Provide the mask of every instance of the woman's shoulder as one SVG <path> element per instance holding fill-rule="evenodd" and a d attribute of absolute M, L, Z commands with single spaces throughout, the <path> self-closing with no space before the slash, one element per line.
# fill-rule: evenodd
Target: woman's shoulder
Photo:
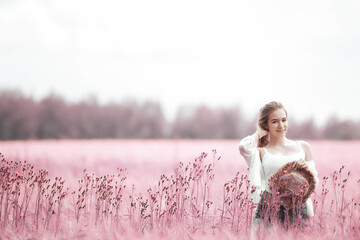
<path fill-rule="evenodd" d="M 306 155 L 306 161 L 310 161 L 313 160 L 312 157 L 312 152 L 310 144 L 306 141 L 302 140 L 298 140 L 300 141 L 297 141 L 300 145 L 304 151 Z"/>
<path fill-rule="evenodd" d="M 299 141 L 295 141 L 299 143 L 304 150 L 307 149 L 311 149 L 310 145 L 307 141 L 301 140 L 297 140 Z"/>

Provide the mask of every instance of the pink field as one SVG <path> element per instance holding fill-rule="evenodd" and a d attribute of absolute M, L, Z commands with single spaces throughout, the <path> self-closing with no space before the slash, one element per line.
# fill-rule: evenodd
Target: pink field
<path fill-rule="evenodd" d="M 0 142 L 0 151 L 7 161 L 23 161 L 21 165 L 10 167 L 14 177 L 10 190 L 2 190 L 1 194 L 10 201 L 1 200 L 1 221 L 0 234 L 11 239 L 27 239 L 33 237 L 41 239 L 55 238 L 76 239 L 126 239 L 130 238 L 201 239 L 247 239 L 249 235 L 249 223 L 252 216 L 251 205 L 247 200 L 245 182 L 229 183 L 233 190 L 226 192 L 223 188 L 224 184 L 235 178 L 237 172 L 240 172 L 239 179 L 247 173 L 245 162 L 237 150 L 238 141 L 230 140 L 62 140 L 58 141 L 26 141 Z M 360 187 L 360 167 L 358 163 L 360 152 L 360 141 L 310 141 L 320 180 L 323 184 L 323 177 L 329 177 L 323 188 L 321 183 L 312 198 L 315 202 L 315 217 L 309 221 L 309 225 L 306 230 L 282 232 L 281 238 L 330 239 L 359 239 L 360 235 Z M 40 169 L 48 170 L 43 186 L 44 192 L 40 193 L 40 177 L 35 181 Z M 266 239 L 279 239 L 279 230 L 267 231 Z M 119 177 L 110 175 L 117 175 L 117 168 L 124 169 Z M 214 159 L 216 163 L 214 168 L 208 166 Z M 3 162 L 1 166 L 3 171 L 9 163 Z M 198 158 L 202 152 L 208 153 L 207 157 L 203 156 Z M 27 175 L 30 170 L 34 172 L 34 177 Z M 214 148 L 217 152 L 215 159 L 212 152 Z M 179 169 L 179 162 L 184 163 L 183 167 Z M 84 177 L 84 168 L 89 175 Z M 185 166 L 191 161 L 188 170 Z M 26 159 L 29 166 L 23 164 Z M 194 176 L 193 180 L 185 177 Z M 29 207 L 25 212 L 26 202 Z M 340 174 L 339 169 L 345 165 Z M 5 178 L 2 174 L 2 185 Z"/>

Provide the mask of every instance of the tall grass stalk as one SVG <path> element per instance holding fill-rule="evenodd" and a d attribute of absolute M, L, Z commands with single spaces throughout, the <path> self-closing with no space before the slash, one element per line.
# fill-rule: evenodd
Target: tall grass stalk
<path fill-rule="evenodd" d="M 146 193 L 138 192 L 134 185 L 126 191 L 127 169 L 118 169 L 117 174 L 108 174 L 97 176 L 84 170 L 82 179 L 78 180 L 76 188 L 66 184 L 62 177 L 50 178 L 47 170 L 43 169 L 36 170 L 35 166 L 26 162 L 5 160 L 2 156 L 0 163 L 0 234 L 7 236 L 12 233 L 19 234 L 26 237 L 47 238 L 59 237 L 76 238 L 92 233 L 102 234 L 111 239 L 133 236 L 150 236 L 171 237 L 175 229 L 188 238 L 203 236 L 216 237 L 226 233 L 232 239 L 246 239 L 250 237 L 250 231 L 256 206 L 249 198 L 250 184 L 246 173 L 237 172 L 234 177 L 224 183 L 220 199 L 216 195 L 212 186 L 215 178 L 214 169 L 220 159 L 214 150 L 211 158 L 204 152 L 187 164 L 180 162 L 171 175 L 162 174 L 157 184 L 147 189 Z M 319 191 L 312 196 L 314 205 L 315 217 L 304 223 L 307 227 L 297 227 L 303 224 L 300 219 L 294 219 L 302 224 L 296 225 L 287 217 L 284 227 L 274 226 L 255 235 L 259 239 L 275 239 L 318 238 L 325 239 L 330 236 L 334 238 L 360 239 L 360 194 L 354 190 L 352 197 L 347 190 L 351 175 L 350 170 L 344 175 L 345 165 L 338 170 L 322 178 Z M 267 216 L 274 217 L 272 212 L 266 212 Z M 356 184 L 360 188 L 360 179 Z"/>

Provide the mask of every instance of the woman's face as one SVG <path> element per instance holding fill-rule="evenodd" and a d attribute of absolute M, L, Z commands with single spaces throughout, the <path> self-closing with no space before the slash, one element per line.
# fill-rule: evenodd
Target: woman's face
<path fill-rule="evenodd" d="M 283 136 L 285 135 L 287 130 L 288 126 L 287 116 L 285 111 L 282 109 L 280 108 L 275 110 L 269 114 L 268 123 L 268 125 L 270 136 L 279 136 L 277 137 Z"/>

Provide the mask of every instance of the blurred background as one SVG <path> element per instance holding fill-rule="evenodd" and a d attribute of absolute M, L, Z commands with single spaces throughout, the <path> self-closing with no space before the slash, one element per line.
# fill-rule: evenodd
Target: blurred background
<path fill-rule="evenodd" d="M 360 112 L 357 105 L 360 101 L 360 27 L 360 3 L 356 1 L 313 1 L 307 0 L 299 2 L 282 1 L 184 0 L 180 1 L 166 0 L 99 1 L 85 0 L 70 1 L 40 0 L 0 0 L 0 140 L 35 139 L 149 138 L 238 139 L 254 131 L 258 111 L 266 102 L 281 101 L 287 109 L 289 116 L 289 137 L 307 139 L 360 139 Z"/>

